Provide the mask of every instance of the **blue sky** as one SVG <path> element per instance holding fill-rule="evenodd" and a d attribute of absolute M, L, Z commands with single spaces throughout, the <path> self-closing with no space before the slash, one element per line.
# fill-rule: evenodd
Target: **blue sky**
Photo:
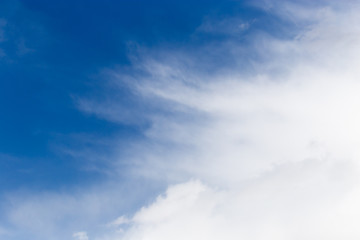
<path fill-rule="evenodd" d="M 78 184 L 86 184 L 104 177 L 101 173 L 94 171 L 84 171 L 81 167 L 87 159 L 78 159 L 65 154 L 59 149 L 69 148 L 75 151 L 93 148 L 95 155 L 111 154 L 111 144 L 95 144 L 97 139 L 119 138 L 124 141 L 135 138 L 141 138 L 146 123 L 113 123 L 82 112 L 78 110 L 74 98 L 85 96 L 90 96 L 94 98 L 103 98 L 107 90 L 103 85 L 104 69 L 131 67 L 133 63 L 128 58 L 138 47 L 151 49 L 162 48 L 196 49 L 205 43 L 223 41 L 227 34 L 193 34 L 206 17 L 224 18 L 240 15 L 244 19 L 265 18 L 267 14 L 245 3 L 229 1 L 199 1 L 193 2 L 143 1 L 74 1 L 70 3 L 66 1 L 57 2 L 39 1 L 2 1 L 0 7 L 2 23 L 1 31 L 2 35 L 1 47 L 3 54 L 1 61 L 1 137 L 1 180 L 7 184 L 1 184 L 1 192 L 21 188 L 55 189 Z M 126 108 L 134 108 L 134 97 L 125 89 L 117 93 L 119 100 L 124 103 Z"/>
<path fill-rule="evenodd" d="M 57 145 L 72 145 L 71 135 L 88 134 L 96 138 L 105 138 L 115 133 L 125 138 L 141 135 L 137 126 L 114 124 L 83 114 L 76 109 L 72 96 L 95 94 L 102 80 L 98 75 L 102 68 L 118 65 L 129 65 L 127 41 L 140 41 L 144 44 L 158 44 L 162 41 L 182 41 L 194 27 L 192 22 L 194 17 L 199 22 L 201 17 L 187 12 L 188 17 L 183 18 L 187 9 L 175 8 L 171 4 L 124 1 L 116 3 L 112 1 L 98 2 L 64 2 L 52 3 L 45 1 L 6 1 L 1 3 L 1 15 L 4 20 L 2 48 L 4 53 L 1 63 L 1 111 L 3 112 L 1 120 L 1 151 L 4 159 L 1 169 L 2 180 L 8 183 L 1 188 L 37 187 L 44 188 L 56 188 L 62 185 L 74 184 L 84 178 L 100 177 L 96 173 L 79 170 L 79 161 L 63 155 L 56 150 Z M 74 143 L 74 149 L 83 143 Z M 20 47 L 28 49 L 21 53 Z"/>
<path fill-rule="evenodd" d="M 2 0 L 0 7 L 0 239 L 150 240 L 181 239 L 296 239 L 358 239 L 360 232 L 354 224 L 360 216 L 359 143 L 359 73 L 357 64 L 360 55 L 359 2 L 258 0 L 254 1 L 163 1 L 123 0 L 86 1 Z"/>

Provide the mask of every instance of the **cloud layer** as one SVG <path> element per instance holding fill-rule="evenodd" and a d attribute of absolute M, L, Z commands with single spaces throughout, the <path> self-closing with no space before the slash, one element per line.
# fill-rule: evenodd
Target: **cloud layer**
<path fill-rule="evenodd" d="M 130 90 L 137 108 L 131 109 L 124 103 L 119 103 L 118 95 L 111 92 L 103 102 L 98 99 L 77 98 L 79 110 L 114 122 L 148 124 L 142 141 L 130 142 L 126 158 L 114 159 L 111 165 L 115 172 L 129 171 L 132 180 L 140 178 L 155 182 L 160 181 L 168 185 L 166 192 L 137 210 L 116 207 L 116 198 L 126 198 L 126 190 L 112 197 L 114 185 L 101 192 L 102 198 L 94 204 L 93 197 L 80 197 L 80 202 L 69 199 L 72 194 L 56 197 L 55 203 L 73 206 L 63 210 L 67 213 L 75 211 L 78 216 L 92 210 L 105 199 L 108 206 L 95 208 L 98 212 L 114 209 L 120 215 L 93 213 L 90 218 L 103 217 L 77 226 L 82 229 L 66 228 L 75 239 L 115 240 L 218 239 L 359 239 L 360 233 L 356 224 L 360 219 L 359 197 L 360 123 L 360 71 L 357 65 L 360 54 L 359 5 L 354 2 L 342 5 L 286 4 L 268 1 L 265 10 L 281 20 L 279 25 L 290 24 L 289 34 L 282 38 L 263 30 L 251 31 L 254 21 L 244 22 L 234 18 L 217 22 L 207 20 L 194 34 L 221 34 L 229 37 L 220 42 L 206 44 L 198 49 L 140 49 L 138 55 L 133 57 L 133 68 L 129 71 L 113 69 L 106 72 L 110 86 Z M 46 221 L 55 222 L 57 218 L 64 219 L 62 212 L 49 210 L 54 207 L 54 199 L 44 196 L 46 204 L 37 205 L 33 199 L 14 205 L 18 207 L 8 211 L 14 225 L 38 232 Z M 35 213 L 27 208 L 41 209 L 52 216 L 22 214 L 25 212 Z M 38 219 L 39 225 L 25 224 L 29 217 Z M 44 236 L 55 236 L 57 225 L 50 229 Z M 93 225 L 102 228 L 94 232 Z M 84 210 L 77 210 L 84 203 Z M 234 29 L 232 19 L 236 19 Z"/>
<path fill-rule="evenodd" d="M 360 235 L 355 223 L 359 220 L 360 210 L 357 204 L 359 197 L 359 157 L 360 129 L 359 124 L 360 88 L 358 62 L 360 45 L 356 11 L 358 5 L 313 7 L 280 4 L 276 14 L 281 17 L 303 25 L 294 38 L 280 39 L 262 33 L 254 35 L 254 43 L 248 46 L 259 58 L 253 62 L 252 69 L 247 69 L 239 64 L 230 69 L 220 68 L 209 76 L 200 70 L 202 66 L 193 61 L 185 62 L 193 55 L 185 56 L 170 51 L 163 61 L 145 57 L 141 70 L 147 74 L 133 85 L 133 90 L 145 97 L 161 102 L 169 114 L 150 116 L 152 127 L 145 133 L 154 145 L 147 148 L 140 147 L 141 156 L 134 156 L 142 159 L 134 171 L 142 175 L 174 181 L 189 178 L 201 179 L 172 186 L 152 204 L 139 210 L 133 217 L 131 227 L 114 239 L 299 239 L 357 239 Z M 243 48 L 230 40 L 216 51 L 230 52 L 229 47 L 237 52 Z M 226 24 L 222 22 L 214 27 Z"/>

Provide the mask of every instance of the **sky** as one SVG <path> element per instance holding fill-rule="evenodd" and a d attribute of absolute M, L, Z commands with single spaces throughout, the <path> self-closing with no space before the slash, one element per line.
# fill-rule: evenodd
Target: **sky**
<path fill-rule="evenodd" d="M 91 1 L 0 0 L 0 240 L 50 239 L 95 240 L 215 240 L 350 239 L 359 239 L 360 201 L 360 80 L 360 33 L 359 20 L 360 2 L 356 0 L 343 1 L 275 0 L 172 1 L 114 0 Z"/>

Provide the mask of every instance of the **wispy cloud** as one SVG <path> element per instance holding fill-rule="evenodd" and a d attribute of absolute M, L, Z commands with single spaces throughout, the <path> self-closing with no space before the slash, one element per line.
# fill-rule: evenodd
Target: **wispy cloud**
<path fill-rule="evenodd" d="M 2 42 L 6 40 L 5 36 L 5 32 L 4 28 L 6 27 L 7 23 L 7 21 L 5 19 L 1 18 L 0 19 L 0 42 Z"/>
<path fill-rule="evenodd" d="M 114 90 L 105 93 L 105 99 L 77 98 L 79 110 L 113 122 L 130 124 L 138 115 L 143 118 L 138 125 L 145 123 L 144 140 L 128 143 L 126 158 L 112 160 L 114 172 L 125 170 L 117 165 L 126 162 L 133 179 L 125 184 L 136 190 L 136 176 L 149 182 L 159 180 L 168 185 L 167 191 L 153 201 L 127 211 L 119 207 L 116 199 L 128 199 L 126 188 L 113 196 L 114 184 L 99 197 L 99 189 L 75 200 L 69 194 L 65 196 L 40 197 L 16 204 L 8 212 L 13 224 L 37 232 L 47 227 L 46 237 L 53 236 L 69 218 L 84 223 L 66 227 L 67 233 L 79 239 L 127 240 L 198 239 L 320 239 L 359 238 L 360 232 L 356 224 L 360 215 L 359 201 L 360 115 L 358 108 L 360 104 L 359 59 L 360 48 L 358 20 L 359 5 L 351 3 L 342 7 L 325 5 L 288 4 L 268 0 L 267 12 L 296 24 L 296 33 L 279 38 L 268 32 L 254 31 L 241 43 L 230 35 L 224 42 L 215 46 L 211 42 L 196 49 L 167 50 L 157 49 L 140 51 L 129 71 L 114 69 L 109 84 L 120 92 L 126 87 L 138 104 L 122 116 L 122 109 L 128 105 L 118 101 L 121 94 L 114 94 Z M 230 20 L 221 20 L 214 28 L 229 24 Z M 93 230 L 102 223 L 105 228 Z M 35 217 L 41 222 L 29 221 Z M 101 215 L 103 211 L 114 213 Z M 56 213 L 48 212 L 51 207 Z"/>
<path fill-rule="evenodd" d="M 136 173 L 173 182 L 194 178 L 201 179 L 169 187 L 167 194 L 160 197 L 152 204 L 138 211 L 134 216 L 132 228 L 116 236 L 122 239 L 240 239 L 261 239 L 318 238 L 335 239 L 342 237 L 354 238 L 360 235 L 355 225 L 360 209 L 355 205 L 359 196 L 358 186 L 360 129 L 358 125 L 359 121 L 360 90 L 358 60 L 360 45 L 356 10 L 358 6 L 352 4 L 346 8 L 327 7 L 308 8 L 303 5 L 279 5 L 275 13 L 286 19 L 287 13 L 302 11 L 298 16 L 291 14 L 291 20 L 299 23 L 298 33 L 293 38 L 279 39 L 268 34 L 257 34 L 249 47 L 262 61 L 249 60 L 254 62 L 250 71 L 240 66 L 222 71 L 221 67 L 211 76 L 198 70 L 196 61 L 191 64 L 159 60 L 146 56 L 140 65 L 146 77 L 138 78 L 133 85 L 132 90 L 150 99 L 161 99 L 164 109 L 174 113 L 151 116 L 151 126 L 146 133 L 150 147 L 140 145 L 133 157 L 141 162 L 133 169 Z M 168 59 L 182 59 L 182 55 L 170 51 Z M 236 45 L 236 41 L 219 47 L 228 53 L 227 47 Z M 188 53 L 190 59 L 193 53 Z"/>
<path fill-rule="evenodd" d="M 220 20 L 216 20 L 211 18 L 204 20 L 204 21 L 198 28 L 197 30 L 198 32 L 211 34 L 231 36 L 238 34 L 239 38 L 243 32 L 250 28 L 251 24 L 251 22 L 245 21 L 240 18 L 225 18 Z"/>
<path fill-rule="evenodd" d="M 93 236 L 100 236 L 118 229 L 119 221 L 118 216 L 133 212 L 144 203 L 143 199 L 154 195 L 154 192 L 159 191 L 158 186 L 142 181 L 132 181 L 129 179 L 117 179 L 117 181 L 110 181 L 93 187 L 66 189 L 60 192 L 36 192 L 20 191 L 7 194 L 1 203 L 2 214 L 1 219 L 7 223 L 9 239 L 25 239 L 30 235 L 39 239 L 70 239 L 73 237 L 77 239 L 86 236 L 81 232 L 86 232 L 90 239 Z M 112 221 L 118 224 L 108 224 Z"/>
<path fill-rule="evenodd" d="M 359 45 L 357 28 L 345 24 L 354 20 L 357 15 L 327 9 L 323 17 L 305 28 L 301 27 L 296 36 L 290 39 L 278 39 L 266 34 L 255 34 L 253 43 L 246 47 L 260 57 L 259 63 L 249 56 L 249 61 L 253 62 L 251 70 L 238 65 L 230 69 L 221 66 L 210 74 L 202 72 L 202 64 L 191 60 L 193 53 L 177 55 L 177 51 L 170 51 L 160 60 L 148 54 L 135 64 L 141 74 L 133 73 L 133 81 L 128 81 L 129 88 L 148 102 L 156 102 L 161 111 L 145 115 L 151 123 L 151 127 L 146 131 L 149 147 L 139 146 L 134 157 L 143 159 L 134 171 L 146 172 L 160 176 L 175 176 L 180 175 L 202 177 L 208 181 L 233 183 L 258 176 L 279 164 L 326 157 L 352 159 L 358 156 L 356 148 L 358 140 L 353 133 L 359 131 L 357 124 L 359 116 L 354 110 L 359 103 L 357 93 L 359 86 L 357 79 L 358 73 L 354 59 Z M 117 114 L 107 102 L 99 109 L 107 109 L 107 116 Z M 217 46 L 224 52 L 228 52 L 228 48 L 234 46 L 236 42 Z M 114 81 L 122 81 L 122 75 Z M 318 12 L 324 13 L 322 7 Z"/>
<path fill-rule="evenodd" d="M 78 240 L 88 240 L 88 237 L 86 232 L 77 232 L 73 234 L 73 237 Z"/>
<path fill-rule="evenodd" d="M 35 51 L 35 50 L 30 48 L 25 44 L 25 40 L 24 39 L 20 39 L 17 44 L 17 54 L 20 56 L 22 56 Z"/>
<path fill-rule="evenodd" d="M 7 21 L 5 19 L 1 18 L 0 19 L 0 43 L 4 42 L 6 39 L 5 34 L 5 30 L 4 30 L 7 24 Z M 6 56 L 6 55 L 5 51 L 1 48 L 1 44 L 0 47 L 0 58 Z"/>

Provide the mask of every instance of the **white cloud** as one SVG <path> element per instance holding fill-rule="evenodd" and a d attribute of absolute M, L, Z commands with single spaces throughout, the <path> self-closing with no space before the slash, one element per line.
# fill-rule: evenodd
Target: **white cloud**
<path fill-rule="evenodd" d="M 86 188 L 77 188 L 56 193 L 52 192 L 20 192 L 9 194 L 1 203 L 2 214 L 1 218 L 7 220 L 9 239 L 25 239 L 31 236 L 37 239 L 51 239 L 58 240 L 70 238 L 80 230 L 87 233 L 90 239 L 97 239 L 94 237 L 107 232 L 117 230 L 118 224 L 107 224 L 117 218 L 121 214 L 126 214 L 130 211 L 132 212 L 144 203 L 144 199 L 150 196 L 154 196 L 154 192 L 160 191 L 156 185 L 139 181 L 133 181 L 129 179 L 115 180 L 118 182 L 109 182 Z"/>
<path fill-rule="evenodd" d="M 130 221 L 127 217 L 123 216 L 120 216 L 109 224 L 111 226 L 119 226 L 129 223 Z"/>
<path fill-rule="evenodd" d="M 349 169 L 345 167 L 328 164 L 309 162 L 305 164 L 299 164 L 283 167 L 255 181 L 250 182 L 238 189 L 232 189 L 224 191 L 215 190 L 204 185 L 199 182 L 190 182 L 170 187 L 165 197 L 159 197 L 151 206 L 141 209 L 134 217 L 134 226 L 118 239 L 129 239 L 133 240 L 144 239 L 152 240 L 159 239 L 228 239 L 282 239 L 296 238 L 303 239 L 337 239 L 343 237 L 354 239 L 360 232 L 353 222 L 358 222 L 360 210 L 356 203 L 360 197 L 358 189 L 353 186 L 359 183 L 358 179 L 349 179 L 345 174 L 339 178 L 338 174 L 347 173 Z"/>
<path fill-rule="evenodd" d="M 73 237 L 77 240 L 87 240 L 89 239 L 86 232 L 77 232 L 73 234 Z"/>
<path fill-rule="evenodd" d="M 151 116 L 152 126 L 146 133 L 151 143 L 149 147 L 139 146 L 133 157 L 140 160 L 134 171 L 139 174 L 174 182 L 184 180 L 182 184 L 170 186 L 166 194 L 160 197 L 152 204 L 139 210 L 133 217 L 131 226 L 123 232 L 114 234 L 111 239 L 141 240 L 164 239 L 274 239 L 356 239 L 360 237 L 360 232 L 356 224 L 360 219 L 359 197 L 360 129 L 360 88 L 359 53 L 360 47 L 358 21 L 358 5 L 351 4 L 345 8 L 330 7 L 314 9 L 301 6 L 300 15 L 291 15 L 291 20 L 305 25 L 295 38 L 280 41 L 261 33 L 250 47 L 261 56 L 262 62 L 254 63 L 252 73 L 240 67 L 218 71 L 212 77 L 198 70 L 196 63 L 192 66 L 176 62 L 144 59 L 143 69 L 147 74 L 133 85 L 133 90 L 150 99 L 162 99 L 164 106 L 173 114 Z M 282 10 L 288 13 L 296 12 L 297 5 L 287 5 L 283 10 L 279 4 L 277 11 L 283 18 Z M 189 178 L 196 178 L 202 181 L 184 181 Z M 176 58 L 176 52 L 170 52 L 171 58 Z M 218 46 L 224 48 L 232 45 Z"/>
<path fill-rule="evenodd" d="M 268 11 L 301 26 L 295 36 L 279 40 L 267 33 L 256 33 L 250 36 L 252 43 L 242 47 L 234 40 L 218 45 L 214 54 L 229 53 L 234 62 L 231 66 L 220 65 L 212 69 L 214 58 L 208 66 L 197 54 L 211 50 L 211 44 L 196 52 L 181 53 L 172 51 L 158 53 L 148 52 L 134 62 L 134 72 L 128 75 L 123 72 L 115 74 L 114 87 L 120 82 L 152 108 L 156 106 L 156 111 L 146 111 L 144 117 L 152 124 L 145 133 L 146 140 L 129 144 L 127 159 L 120 162 L 128 161 L 133 175 L 150 180 L 157 179 L 169 185 L 168 190 L 151 203 L 124 212 L 124 208 L 117 208 L 117 199 L 128 199 L 128 189 L 114 195 L 112 191 L 104 191 L 104 197 L 97 197 L 99 193 L 74 199 L 71 195 L 31 198 L 18 204 L 8 214 L 15 225 L 33 232 L 42 231 L 46 227 L 46 237 L 54 236 L 59 226 L 67 226 L 66 231 L 71 233 L 83 229 L 96 239 L 106 240 L 221 239 L 334 239 L 359 239 L 360 233 L 357 223 L 360 219 L 360 181 L 359 176 L 360 164 L 360 94 L 360 71 L 358 65 L 360 53 L 358 5 L 351 4 L 340 8 L 332 6 L 311 8 L 292 4 L 283 4 L 274 1 Z M 84 111 L 115 122 L 131 122 L 133 110 L 121 117 L 122 104 L 118 107 L 116 97 L 108 96 L 106 102 L 79 100 L 79 108 Z M 83 233 L 74 237 L 86 239 L 88 234 Z M 63 223 L 68 220 L 72 223 L 70 227 Z M 253 53 L 254 58 L 248 57 L 249 52 Z M 114 168 L 120 163 L 115 159 Z M 247 56 L 249 64 L 243 64 Z M 103 223 L 103 229 L 95 228 Z"/>
<path fill-rule="evenodd" d="M 163 178 L 196 177 L 205 181 L 226 186 L 236 184 L 247 179 L 255 178 L 281 164 L 291 162 L 297 162 L 309 159 L 335 159 L 341 161 L 357 161 L 360 155 L 358 148 L 360 128 L 358 124 L 360 115 L 356 108 L 360 105 L 357 59 L 359 55 L 360 43 L 357 39 L 360 32 L 357 26 L 346 24 L 357 18 L 356 11 L 338 12 L 327 10 L 321 21 L 306 28 L 293 39 L 287 40 L 280 40 L 269 37 L 260 41 L 267 43 L 259 48 L 257 41 L 251 48 L 269 60 L 254 64 L 254 72 L 244 74 L 241 65 L 230 71 L 220 71 L 211 76 L 206 75 L 196 70 L 196 62 L 193 66 L 183 65 L 177 62 L 144 60 L 142 70 L 147 72 L 147 77 L 138 79 L 133 86 L 134 91 L 150 101 L 154 99 L 163 101 L 164 109 L 172 114 L 150 116 L 152 126 L 146 133 L 151 143 L 149 147 L 141 145 L 136 151 L 134 159 L 143 159 L 134 171 L 151 176 Z M 218 46 L 225 48 L 230 45 Z M 172 57 L 177 54 L 172 52 Z"/>

